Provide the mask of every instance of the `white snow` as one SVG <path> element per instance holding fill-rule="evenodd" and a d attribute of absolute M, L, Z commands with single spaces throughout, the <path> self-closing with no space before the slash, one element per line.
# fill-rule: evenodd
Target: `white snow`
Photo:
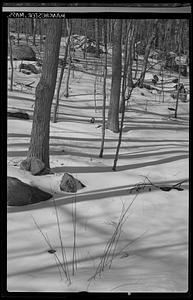
<path fill-rule="evenodd" d="M 15 176 L 26 182 L 40 187 L 45 190 L 56 191 L 53 199 L 41 203 L 20 207 L 8 207 L 7 225 L 8 223 L 7 239 L 8 255 L 7 266 L 8 270 L 7 285 L 9 292 L 65 292 L 69 291 L 146 292 L 186 292 L 188 288 L 188 236 L 189 196 L 188 192 L 189 164 L 189 104 L 179 101 L 178 118 L 173 118 L 173 112 L 168 110 L 168 107 L 175 107 L 175 100 L 171 98 L 169 93 L 159 96 L 145 89 L 135 89 L 127 106 L 121 148 L 116 172 L 111 171 L 119 135 L 106 130 L 104 157 L 99 159 L 101 139 L 101 127 L 97 127 L 102 123 L 102 81 L 97 84 L 97 112 L 95 108 L 93 94 L 94 76 L 75 71 L 74 78 L 71 73 L 70 98 L 63 97 L 65 79 L 61 88 L 61 97 L 57 124 L 50 122 L 50 163 L 58 182 L 64 172 L 69 172 L 87 186 L 75 194 L 61 193 L 48 176 L 33 176 L 24 171 L 18 172 L 19 164 L 26 156 L 30 139 L 32 120 L 8 119 L 8 175 Z M 106 269 L 94 280 L 88 281 L 95 273 L 105 248 L 114 231 L 114 227 L 120 216 L 123 206 L 127 207 L 136 196 L 130 208 L 118 242 L 115 256 L 110 269 Z M 16 87 L 13 92 L 8 91 L 8 107 L 25 110 L 32 118 L 35 88 L 29 91 L 23 91 Z M 54 254 L 48 253 L 49 248 L 36 223 L 48 238 L 53 248 L 62 262 L 62 256 L 54 200 L 58 211 L 63 244 L 65 248 L 71 280 L 71 285 L 66 280 L 63 273 L 61 277 Z M 137 193 L 135 189 L 131 194 L 129 189 L 145 180 L 144 176 L 148 177 L 155 185 L 170 186 L 186 179 L 182 185 L 183 191 L 173 190 L 166 192 L 155 188 L 150 191 L 148 187 Z M 76 202 L 77 271 L 72 276 L 73 247 L 73 233 L 72 210 Z M 24 75 L 16 71 L 14 79 L 20 76 L 29 82 L 36 80 L 34 87 L 38 84 L 39 75 Z M 88 123 L 92 116 L 97 121 L 93 124 Z M 149 73 L 146 77 L 147 81 L 153 75 Z M 109 77 L 107 86 L 111 86 Z"/>

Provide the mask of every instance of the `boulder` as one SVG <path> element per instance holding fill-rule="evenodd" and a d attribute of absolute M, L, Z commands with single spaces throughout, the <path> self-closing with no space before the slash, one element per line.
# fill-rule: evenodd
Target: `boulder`
<path fill-rule="evenodd" d="M 60 183 L 60 190 L 64 191 L 65 192 L 69 192 L 76 193 L 78 189 L 81 189 L 85 187 L 85 185 L 78 180 L 74 178 L 71 174 L 67 173 L 64 173 L 64 174 Z"/>
<path fill-rule="evenodd" d="M 31 175 L 38 175 L 42 174 L 43 170 L 44 172 L 45 167 L 45 163 L 40 160 L 40 159 L 33 157 L 29 158 L 28 158 L 22 161 L 20 165 L 20 169 L 24 170 L 29 171 L 33 174 Z"/>
<path fill-rule="evenodd" d="M 22 73 L 26 75 L 30 75 L 31 73 L 31 71 L 27 70 L 23 69 L 25 70 L 21 70 Z"/>
<path fill-rule="evenodd" d="M 77 187 L 76 182 L 73 176 L 67 173 L 65 173 L 62 178 L 60 185 L 60 189 L 63 191 L 68 192 L 77 192 Z"/>
<path fill-rule="evenodd" d="M 182 93 L 184 92 L 180 93 L 179 94 L 179 99 L 183 102 L 187 102 L 187 92 Z M 179 92 L 175 91 L 169 95 L 174 99 L 177 99 L 177 95 L 178 93 Z"/>
<path fill-rule="evenodd" d="M 29 71 L 35 74 L 38 74 L 39 72 L 33 64 L 26 64 L 22 63 L 19 65 L 19 69 L 27 70 L 29 73 Z"/>
<path fill-rule="evenodd" d="M 26 45 L 21 45 L 19 46 L 13 45 L 12 50 L 13 59 L 16 60 L 21 60 L 36 61 L 36 55 L 34 51 L 30 46 Z"/>
<path fill-rule="evenodd" d="M 7 205 L 12 206 L 20 206 L 37 203 L 43 201 L 45 201 L 53 197 L 52 196 L 52 195 L 39 189 L 39 188 L 31 186 L 25 183 L 14 177 L 7 177 Z"/>

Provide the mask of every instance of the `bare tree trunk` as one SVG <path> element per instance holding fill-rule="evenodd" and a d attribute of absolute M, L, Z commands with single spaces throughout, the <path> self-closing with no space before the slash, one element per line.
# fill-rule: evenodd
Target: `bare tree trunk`
<path fill-rule="evenodd" d="M 110 101 L 108 115 L 107 128 L 116 133 L 119 132 L 119 104 L 120 96 L 121 74 L 122 64 L 121 59 L 122 55 L 121 50 L 122 24 L 122 20 L 120 19 L 116 19 L 114 26 L 114 39 L 113 43 L 112 64 L 112 73 L 111 90 Z"/>
<path fill-rule="evenodd" d="M 122 88 L 122 100 L 121 104 L 122 108 L 121 111 L 122 113 L 121 118 L 121 122 L 119 134 L 119 138 L 115 156 L 114 160 L 114 164 L 112 170 L 115 171 L 116 171 L 116 167 L 118 159 L 119 153 L 120 148 L 122 139 L 122 133 L 124 121 L 125 109 L 125 100 L 126 82 L 127 77 L 128 61 L 132 61 L 131 60 L 131 58 L 128 60 L 128 56 L 132 57 L 132 48 L 129 43 L 129 53 L 128 52 L 128 36 L 127 27 L 126 25 L 125 39 L 124 58 L 124 67 L 123 71 Z M 131 31 L 132 29 L 132 20 L 130 24 L 129 25 Z M 132 34 L 130 34 L 129 42 L 130 44 Z M 132 86 L 131 90 L 133 88 Z M 130 93 L 131 95 L 131 92 Z"/>
<path fill-rule="evenodd" d="M 87 21 L 85 18 L 85 26 L 84 30 L 85 40 L 84 46 L 83 57 L 86 61 L 86 69 L 87 67 Z"/>
<path fill-rule="evenodd" d="M 97 17 L 95 20 L 95 33 L 96 47 L 96 57 L 98 58 L 100 57 L 100 53 L 99 40 L 99 20 Z"/>
<path fill-rule="evenodd" d="M 40 80 L 36 88 L 36 96 L 31 135 L 30 144 L 27 156 L 28 158 L 35 157 L 41 160 L 45 163 L 45 167 L 49 169 L 50 168 L 49 159 L 49 143 L 50 121 L 51 107 L 55 89 L 57 74 L 58 61 L 61 36 L 62 21 L 61 19 L 47 20 L 47 35 L 45 43 L 45 50 L 43 62 L 42 73 Z"/>
<path fill-rule="evenodd" d="M 104 146 L 105 136 L 105 129 L 106 123 L 105 125 L 106 118 L 105 114 L 106 102 L 106 87 L 107 69 L 107 21 L 108 20 L 104 19 L 103 24 L 104 40 L 105 54 L 104 69 L 103 86 L 103 109 L 102 116 L 103 120 L 102 127 L 102 134 L 101 147 L 99 157 L 103 157 Z"/>
<path fill-rule="evenodd" d="M 134 40 L 135 28 L 135 20 L 133 20 L 131 26 L 129 37 L 129 52 L 127 66 L 128 64 L 128 87 L 133 87 L 132 70 L 134 55 L 134 46 L 135 38 Z"/>
<path fill-rule="evenodd" d="M 96 62 L 95 67 L 95 72 L 96 76 L 95 74 L 94 86 L 93 91 L 94 95 L 94 99 L 95 113 L 97 110 L 97 105 L 96 98 L 97 88 L 98 74 L 98 65 Z"/>
<path fill-rule="evenodd" d="M 162 102 L 164 102 L 164 67 L 162 62 L 161 67 L 161 74 L 162 78 L 161 80 L 162 82 L 161 81 L 162 93 Z"/>
<path fill-rule="evenodd" d="M 125 96 L 126 82 L 126 78 L 128 78 L 128 87 L 130 88 L 133 87 L 132 74 L 132 68 L 134 55 L 133 50 L 134 52 L 134 43 L 135 25 L 135 21 L 133 20 L 131 20 L 129 24 L 129 28 L 128 25 L 126 28 L 127 32 L 125 38 L 125 45 L 126 49 L 128 47 L 125 52 L 125 55 L 127 55 L 124 66 L 124 73 L 126 77 L 124 79 L 124 75 L 123 74 L 122 87 L 122 98 L 120 108 L 120 110 L 118 111 L 122 112 L 123 108 L 123 103 Z M 128 92 L 129 93 L 129 89 L 128 88 Z M 128 97 L 129 97 L 129 95 L 128 93 Z M 124 98 L 123 96 L 124 94 Z"/>
<path fill-rule="evenodd" d="M 25 19 L 25 32 L 26 42 L 28 46 L 29 41 L 28 28 L 28 21 L 29 20 Z"/>
<path fill-rule="evenodd" d="M 180 27 L 179 30 L 179 47 L 178 51 L 180 58 L 179 67 L 178 80 L 178 86 L 180 83 L 181 73 L 181 43 L 182 27 L 180 25 L 181 25 L 181 21 L 179 25 Z M 180 90 L 179 85 L 178 88 L 176 101 L 176 105 L 174 117 L 177 118 L 177 114 L 178 108 L 179 98 Z"/>
<path fill-rule="evenodd" d="M 34 17 L 33 22 L 34 26 L 33 27 L 33 44 L 35 47 L 36 43 L 36 39 L 35 41 L 36 37 L 36 29 L 37 25 L 37 21 Z"/>
<path fill-rule="evenodd" d="M 141 74 L 140 77 L 139 84 L 138 82 L 139 87 L 143 87 L 143 84 L 144 80 L 147 67 L 148 59 L 151 47 L 154 40 L 156 38 L 157 28 L 158 19 L 155 19 L 152 25 L 153 27 L 153 29 L 151 37 L 149 39 L 145 50 L 144 61 Z"/>
<path fill-rule="evenodd" d="M 67 70 L 68 74 L 67 72 L 66 86 L 64 95 L 65 97 L 69 97 L 69 83 L 70 79 L 71 65 L 71 61 L 70 46 L 68 49 L 68 55 L 69 53 L 68 58 L 68 72 Z"/>
<path fill-rule="evenodd" d="M 56 97 L 56 102 L 54 107 L 53 118 L 53 123 L 56 123 L 57 116 L 57 112 L 59 103 L 59 97 L 61 85 L 64 72 L 64 71 L 66 64 L 68 52 L 70 40 L 71 32 L 71 26 L 70 28 L 67 18 L 66 20 L 66 24 L 68 31 L 68 38 L 66 44 L 65 52 L 64 57 L 62 64 L 58 85 Z"/>
<path fill-rule="evenodd" d="M 16 21 L 17 27 L 16 25 L 17 31 L 17 44 L 19 47 L 20 35 L 20 19 L 18 19 L 20 18 L 16 19 Z"/>
<path fill-rule="evenodd" d="M 43 46 L 42 32 L 42 21 L 40 18 L 39 23 L 39 28 L 40 42 L 40 53 L 41 53 Z"/>
<path fill-rule="evenodd" d="M 10 53 L 10 57 L 11 71 L 10 86 L 10 91 L 13 91 L 13 73 L 14 69 L 13 64 L 12 47 L 12 43 L 10 31 L 10 20 L 8 20 L 8 29 L 9 41 Z"/>

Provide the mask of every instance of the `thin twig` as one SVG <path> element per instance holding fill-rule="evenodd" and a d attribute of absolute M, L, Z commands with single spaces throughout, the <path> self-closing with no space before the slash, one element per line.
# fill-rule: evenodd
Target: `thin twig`
<path fill-rule="evenodd" d="M 56 214 L 57 222 L 59 236 L 61 248 L 63 261 L 63 264 L 66 271 L 66 275 L 69 282 L 71 283 L 68 267 L 66 253 L 65 248 L 64 248 L 62 239 L 60 225 L 59 218 L 57 210 L 56 203 L 54 196 L 53 195 L 53 200 Z"/>
<path fill-rule="evenodd" d="M 44 238 L 46 242 L 46 243 L 50 248 L 50 249 L 54 250 L 54 249 L 49 240 L 43 232 L 38 224 L 35 220 L 33 216 L 31 216 L 36 226 L 40 232 L 41 234 Z M 55 252 L 53 253 L 55 258 L 58 262 L 64 273 L 66 276 L 66 271 L 63 266 L 63 265 L 58 256 Z M 59 268 L 58 264 L 57 267 Z M 60 273 L 61 275 L 61 270 Z M 68 280 L 67 276 L 66 277 Z"/>

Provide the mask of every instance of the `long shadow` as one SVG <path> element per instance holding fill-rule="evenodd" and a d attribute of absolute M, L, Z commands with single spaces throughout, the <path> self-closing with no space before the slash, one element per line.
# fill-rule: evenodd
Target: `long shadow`
<path fill-rule="evenodd" d="M 132 119 L 128 118 L 128 120 L 124 122 L 126 123 L 124 124 L 132 124 L 123 128 L 123 132 L 125 132 L 131 130 L 139 130 L 143 129 L 146 130 L 151 129 L 156 130 L 154 129 L 167 130 L 178 130 L 189 129 L 189 122 L 183 123 L 174 123 L 174 121 L 168 121 L 170 122 L 162 121 L 164 122 L 147 121 L 141 120 L 133 121 Z M 66 113 L 58 113 L 58 122 L 71 122 L 69 121 L 76 123 L 89 123 L 91 115 L 81 117 L 78 115 L 73 114 L 69 113 L 69 114 L 65 112 Z M 95 117 L 95 124 L 101 124 L 102 122 L 102 118 L 100 117 Z M 135 126 L 131 123 L 138 124 L 144 124 L 141 126 Z M 154 125 L 153 126 L 146 126 L 146 124 Z M 164 125 L 169 125 L 168 127 L 164 126 Z M 163 125 L 159 127 L 159 126 L 156 125 Z"/>
<path fill-rule="evenodd" d="M 163 117 L 167 117 L 170 115 L 168 114 L 161 114 L 157 113 L 144 110 L 136 109 L 133 108 L 129 109 L 128 107 L 127 111 L 129 111 L 139 113 L 145 114 L 158 116 Z M 129 117 L 124 120 L 128 120 L 129 122 Z"/>
<path fill-rule="evenodd" d="M 143 257 L 147 259 L 153 260 L 154 259 L 158 260 L 158 259 L 162 260 L 165 265 L 166 263 L 165 256 L 167 255 L 163 254 L 162 256 L 162 250 L 167 249 L 171 249 L 172 253 L 176 251 L 177 250 L 172 248 L 177 247 L 182 247 L 186 250 L 188 246 L 186 242 L 183 242 L 179 243 L 174 243 L 170 244 L 166 243 L 158 246 L 156 247 L 152 246 L 152 247 L 141 248 L 135 247 L 135 249 L 131 250 L 129 250 L 129 255 L 133 255 Z M 8 277 L 18 276 L 22 275 L 27 274 L 31 275 L 33 273 L 37 275 L 40 273 L 47 272 L 51 273 L 51 269 L 52 271 L 53 269 L 54 275 L 57 268 L 55 264 L 46 266 L 38 267 L 36 266 L 33 268 L 30 267 L 28 270 L 22 270 L 14 272 L 14 271 L 8 274 Z M 101 249 L 101 253 L 96 254 L 91 257 L 88 255 L 83 256 L 85 257 L 78 258 L 78 263 L 81 263 L 91 261 L 93 264 L 93 261 L 100 259 L 104 253 Z M 155 250 L 160 250 L 157 254 L 156 252 L 156 256 L 152 256 L 152 251 Z M 98 242 L 96 244 L 97 248 L 100 246 L 104 246 L 104 243 Z M 117 256 L 117 254 L 110 252 L 112 253 L 109 255 L 109 259 L 115 255 Z M 72 259 L 68 259 L 67 261 L 68 265 L 72 264 Z M 121 239 L 121 243 L 128 242 L 128 240 L 125 240 Z M 85 248 L 90 246 L 90 244 L 82 246 Z M 132 243 L 132 239 L 129 243 L 130 244 Z M 95 270 L 93 270 L 93 275 L 95 272 Z M 148 236 L 146 236 L 146 239 L 148 239 Z M 133 237 L 133 241 L 135 242 L 135 240 Z M 128 268 L 127 263 L 126 266 Z M 102 249 L 102 247 L 99 248 Z M 122 265 L 121 268 L 123 268 Z"/>
<path fill-rule="evenodd" d="M 90 117 L 91 119 L 92 115 L 85 116 L 85 118 L 84 119 L 79 117 L 75 118 L 71 117 L 67 115 L 61 114 L 63 116 L 58 116 L 58 122 L 70 122 L 74 123 L 87 124 L 91 126 L 90 121 Z M 100 124 L 100 125 L 102 124 L 102 120 L 100 119 L 97 120 L 97 118 L 95 118 L 95 124 Z"/>
<path fill-rule="evenodd" d="M 165 125 L 180 126 L 184 126 L 184 124 L 180 123 L 173 123 L 175 122 L 171 120 L 165 121 L 167 120 L 159 121 L 156 120 L 155 122 L 155 119 L 152 119 L 152 121 L 145 119 L 146 120 L 142 119 L 137 119 L 137 120 L 133 118 L 132 119 L 128 119 L 128 123 L 133 123 L 140 124 L 138 123 L 147 124 L 158 125 L 156 124 Z"/>
<path fill-rule="evenodd" d="M 165 143 L 166 142 L 180 142 L 180 143 L 184 142 L 188 143 L 190 141 L 186 139 L 185 140 L 181 139 L 165 139 L 167 140 L 159 139 L 147 139 L 129 138 L 123 138 L 122 141 L 125 142 L 129 142 L 136 143 L 140 142 L 144 143 L 155 142 Z M 50 139 L 70 140 L 79 141 L 90 141 L 101 142 L 101 138 L 90 138 L 71 137 L 55 136 L 51 134 Z M 14 133 L 8 133 L 8 137 L 29 137 L 30 139 L 31 135 L 30 134 Z M 108 142 L 117 142 L 118 140 L 118 135 L 116 139 L 110 138 L 106 138 L 105 141 Z M 162 145 L 161 143 L 160 145 Z"/>
<path fill-rule="evenodd" d="M 92 109 L 94 110 L 95 108 L 93 103 L 93 106 L 75 106 L 61 103 L 59 109 L 60 111 L 60 108 L 67 108 L 76 109 L 81 110 L 79 109 L 88 110 Z M 102 108 L 102 105 L 97 105 L 97 109 L 102 110 L 103 106 Z M 106 106 L 106 108 L 107 110 L 109 106 Z M 97 101 L 99 101 L 98 98 Z M 70 103 L 72 103 L 71 101 Z M 81 103 L 81 100 L 80 101 Z M 65 115 L 65 112 L 64 113 Z"/>
<path fill-rule="evenodd" d="M 151 191 L 149 191 L 149 186 L 147 186 L 139 192 L 135 187 L 132 191 L 130 189 L 134 187 L 134 184 L 131 185 L 127 185 L 115 187 L 84 192 L 84 190 L 80 190 L 82 191 L 80 194 L 76 193 L 76 202 L 89 201 L 97 200 L 107 198 L 112 198 L 121 196 L 125 196 L 132 197 L 137 194 L 151 193 L 152 192 L 158 191 L 158 189 L 154 187 L 151 187 Z M 31 205 L 16 207 L 8 207 L 8 213 L 11 213 L 23 211 L 30 211 L 36 209 L 40 209 L 49 207 L 53 207 L 53 200 L 51 199 L 46 201 Z M 65 205 L 70 204 L 74 202 L 74 195 L 55 195 L 55 199 L 57 207 L 61 205 Z M 155 185 L 160 185 L 158 186 L 167 185 L 171 185 L 176 184 L 176 183 L 181 181 L 182 180 L 174 181 L 170 180 L 172 181 L 168 181 L 154 182 Z M 189 186 L 188 184 L 183 184 L 183 189 L 186 190 L 190 187 Z"/>
<path fill-rule="evenodd" d="M 181 124 L 181 127 L 175 127 L 177 126 L 171 127 L 172 126 L 167 127 L 163 127 L 159 126 L 161 127 L 155 125 L 153 126 L 136 126 L 128 125 L 130 126 L 126 126 L 123 128 L 123 132 L 127 132 L 131 130 L 159 130 L 176 131 L 184 131 L 184 130 L 186 131 L 190 128 L 187 126 L 183 126 L 183 128 Z"/>
<path fill-rule="evenodd" d="M 23 108 L 19 109 L 21 108 L 16 109 L 13 107 L 8 106 L 7 111 L 11 111 L 13 109 L 19 111 L 32 112 L 33 114 L 33 109 L 32 108 L 28 108 L 28 107 Z M 10 118 L 14 118 L 12 117 L 7 117 Z"/>
<path fill-rule="evenodd" d="M 129 159 L 145 157 L 150 157 L 163 155 L 167 154 L 182 153 L 188 153 L 188 151 L 184 150 L 171 150 L 173 151 L 155 152 L 145 153 L 142 151 L 141 153 L 135 154 L 120 154 L 119 157 L 120 161 L 122 159 Z M 59 156 L 60 155 L 64 156 L 65 155 L 77 156 L 82 157 L 86 157 L 91 158 L 89 157 L 95 158 L 99 158 L 99 154 L 89 153 L 77 152 L 73 151 L 65 150 L 63 146 L 61 144 L 61 148 L 63 149 L 57 149 L 55 150 L 51 148 L 49 152 L 50 156 L 55 155 Z M 8 151 L 7 153 L 9 157 L 25 155 L 27 154 L 27 150 L 22 150 L 18 151 L 14 150 L 15 151 Z M 113 159 L 115 155 L 113 154 L 104 154 L 103 159 Z"/>
<path fill-rule="evenodd" d="M 125 154 L 121 154 L 119 155 L 119 159 L 131 159 L 135 158 L 148 157 L 159 156 L 161 155 L 179 153 L 177 154 L 184 153 L 188 153 L 188 151 L 184 150 L 171 150 L 173 151 L 155 152 L 145 153 L 142 151 L 141 153 L 135 154 L 129 154 L 131 153 Z M 77 152 L 65 150 L 61 152 L 61 150 L 54 150 L 50 149 L 50 155 L 64 155 L 64 154 L 73 156 L 86 157 L 90 158 L 92 155 L 92 158 L 99 158 L 99 156 L 98 154 L 90 153 Z M 115 155 L 113 154 L 104 154 L 103 157 L 103 159 L 113 159 Z"/>
<path fill-rule="evenodd" d="M 76 102 L 80 103 L 81 101 L 81 103 L 85 102 L 88 103 L 86 102 L 91 102 L 95 101 L 92 99 L 84 100 L 80 99 L 76 99 L 70 100 L 67 98 L 65 99 L 61 99 L 61 101 L 65 101 L 74 102 L 72 103 Z"/>
<path fill-rule="evenodd" d="M 183 144 L 179 143 L 174 144 L 170 143 L 170 144 L 161 145 L 159 144 L 144 145 L 126 146 L 121 146 L 121 149 L 128 149 L 152 148 L 152 147 L 157 150 L 160 150 L 164 148 L 168 149 L 176 147 L 182 147 L 186 148 L 188 145 Z M 69 144 L 62 142 L 63 143 L 58 143 L 50 142 L 49 145 L 52 146 L 59 147 L 63 147 L 63 148 L 65 152 L 65 147 L 72 148 L 82 148 L 96 150 L 100 149 L 100 145 L 96 146 L 94 145 L 92 146 L 79 143 L 78 145 L 76 144 L 69 143 Z M 9 142 L 8 146 L 11 147 L 17 146 L 24 147 L 28 147 L 29 145 L 28 141 L 20 143 L 15 143 Z M 105 146 L 105 150 L 109 150 L 116 149 L 118 148 L 115 146 Z M 151 149 L 147 149 L 149 150 Z"/>
<path fill-rule="evenodd" d="M 93 93 L 88 93 L 80 94 L 82 93 L 78 94 L 70 94 L 69 97 L 80 96 L 84 96 L 93 95 Z M 100 93 L 96 93 L 96 95 L 103 95 Z M 80 99 L 79 101 L 81 101 Z M 67 97 L 67 99 L 68 99 L 68 98 Z M 93 102 L 93 99 L 92 100 Z"/>
<path fill-rule="evenodd" d="M 29 98 L 25 97 L 21 97 L 17 96 L 8 95 L 8 100 L 9 98 L 23 101 L 30 101 L 34 103 L 34 99 Z"/>
<path fill-rule="evenodd" d="M 117 166 L 117 171 L 131 170 L 141 168 L 148 167 L 156 165 L 169 163 L 175 161 L 185 159 L 190 157 L 187 155 L 179 155 L 173 157 L 161 159 L 153 161 L 144 162 L 142 163 L 130 164 L 121 166 Z M 76 167 L 72 166 L 63 166 L 61 167 L 57 167 L 53 168 L 53 171 L 57 173 L 57 172 L 61 172 L 80 173 L 92 173 L 111 172 L 112 170 L 112 166 L 99 166 L 101 167 L 95 166 L 91 167 L 79 166 Z"/>

